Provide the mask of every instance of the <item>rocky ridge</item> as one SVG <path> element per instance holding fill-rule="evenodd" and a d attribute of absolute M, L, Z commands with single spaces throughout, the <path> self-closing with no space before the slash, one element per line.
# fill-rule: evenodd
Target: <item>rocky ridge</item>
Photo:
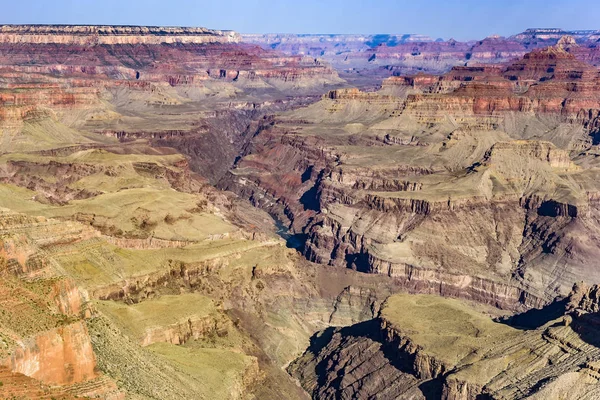
<path fill-rule="evenodd" d="M 378 81 L 391 75 L 401 76 L 418 72 L 433 73 L 442 73 L 456 66 L 474 66 L 480 63 L 504 63 L 520 58 L 532 50 L 554 45 L 568 37 L 570 50 L 578 59 L 596 65 L 600 63 L 600 54 L 597 50 L 598 31 L 567 31 L 560 29 L 529 29 L 524 32 L 508 37 L 493 35 L 484 39 L 461 42 L 453 39 L 444 40 L 440 39 L 434 40 L 422 35 L 296 35 L 287 34 L 243 35 L 241 40 L 267 48 L 279 50 L 287 54 L 299 54 L 322 58 L 330 63 L 343 73 L 344 78 L 357 84 L 369 87 Z"/>
<path fill-rule="evenodd" d="M 494 322 L 486 315 L 461 302 L 429 296 L 399 295 L 390 297 L 375 320 L 350 327 L 325 331 L 313 337 L 311 346 L 303 356 L 290 365 L 289 370 L 315 398 L 334 398 L 339 395 L 366 398 L 462 399 L 562 399 L 595 398 L 599 389 L 597 367 L 598 350 L 597 343 L 590 335 L 594 328 L 596 287 L 576 286 L 568 299 L 560 300 L 540 311 L 533 311 L 513 317 L 512 323 L 525 322 L 528 326 L 516 327 Z M 389 380 L 380 380 L 383 375 Z"/>
<path fill-rule="evenodd" d="M 312 261 L 386 275 L 401 280 L 413 290 L 461 296 L 511 309 L 523 304 L 538 306 L 552 300 L 557 294 L 566 295 L 574 281 L 585 279 L 592 283 L 598 278 L 589 266 L 592 259 L 597 188 L 588 180 L 598 172 L 586 160 L 595 147 L 594 132 L 587 117 L 600 107 L 596 89 L 599 81 L 598 70 L 576 59 L 562 45 L 535 51 L 504 67 L 459 67 L 439 77 L 419 75 L 413 78 L 391 78 L 378 93 L 344 89 L 330 92 L 320 102 L 282 116 L 252 140 L 252 144 L 220 186 L 232 190 L 287 222 L 306 239 L 303 252 Z"/>
<path fill-rule="evenodd" d="M 203 28 L 162 27 L 124 26 L 74 25 L 1 25 L 0 30 L 0 42 L 4 43 L 67 44 L 71 45 L 130 44 L 190 43 L 227 43 L 239 41 L 239 36 L 236 32 L 214 30 Z"/>

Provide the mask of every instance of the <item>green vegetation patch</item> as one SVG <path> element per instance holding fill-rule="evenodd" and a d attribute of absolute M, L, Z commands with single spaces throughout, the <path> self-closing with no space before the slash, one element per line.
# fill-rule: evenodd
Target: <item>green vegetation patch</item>
<path fill-rule="evenodd" d="M 257 358 L 233 351 L 221 349 L 184 347 L 163 343 L 157 343 L 147 347 L 153 352 L 169 361 L 178 368 L 202 382 L 202 395 L 212 399 L 218 399 L 235 398 L 243 393 L 244 386 L 244 380 L 248 381 L 252 374 L 258 374 L 257 365 L 253 368 Z"/>
<path fill-rule="evenodd" d="M 126 332 L 130 334 L 133 338 L 141 340 L 148 329 L 156 327 L 165 327 L 186 321 L 192 317 L 200 318 L 218 314 L 213 300 L 197 293 L 189 293 L 178 295 L 166 295 L 156 299 L 147 300 L 140 303 L 131 305 L 110 301 L 97 301 L 96 305 L 99 310 L 110 317 Z"/>
<path fill-rule="evenodd" d="M 463 359 L 473 353 L 499 342 L 513 338 L 518 335 L 519 331 L 506 325 L 494 322 L 490 317 L 458 300 L 429 295 L 420 295 L 399 294 L 389 297 L 382 309 L 381 314 L 382 318 L 389 322 L 404 336 L 408 337 L 415 344 L 421 347 L 426 353 L 454 366 Z"/>

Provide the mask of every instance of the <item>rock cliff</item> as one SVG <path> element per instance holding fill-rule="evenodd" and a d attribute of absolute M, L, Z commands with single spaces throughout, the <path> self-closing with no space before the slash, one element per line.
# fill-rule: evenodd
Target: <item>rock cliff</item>
<path fill-rule="evenodd" d="M 232 190 L 285 221 L 305 241 L 303 250 L 308 260 L 390 276 L 403 282 L 410 290 L 464 297 L 511 309 L 524 305 L 537 306 L 569 292 L 572 283 L 582 279 L 592 283 L 599 278 L 593 266 L 594 252 L 596 196 L 598 189 L 587 179 L 597 173 L 587 154 L 595 148 L 594 112 L 582 111 L 600 109 L 598 70 L 578 60 L 560 46 L 535 51 L 506 66 L 460 67 L 440 76 L 417 75 L 413 78 L 390 78 L 379 92 L 363 92 L 353 89 L 331 91 L 316 104 L 281 115 L 255 138 L 220 186 Z"/>
<path fill-rule="evenodd" d="M 560 300 L 543 310 L 515 317 L 514 322 L 528 322 L 528 327 L 516 327 L 495 322 L 483 313 L 462 302 L 429 296 L 396 295 L 388 299 L 377 319 L 342 329 L 324 331 L 315 336 L 305 354 L 290 365 L 289 370 L 315 398 L 335 398 L 340 395 L 361 398 L 451 399 L 455 400 L 524 398 L 531 399 L 565 399 L 594 398 L 600 389 L 596 365 L 598 355 L 597 342 L 589 335 L 595 326 L 593 320 L 596 311 L 586 299 L 595 297 L 596 288 L 579 288 L 571 294 L 570 299 Z M 568 311 L 567 302 L 578 311 Z"/>
<path fill-rule="evenodd" d="M 242 41 L 259 45 L 265 48 L 274 49 L 292 55 L 307 55 L 324 59 L 343 72 L 343 77 L 356 84 L 368 87 L 391 75 L 405 75 L 419 72 L 442 73 L 456 66 L 475 66 L 480 63 L 505 63 L 521 57 L 532 50 L 555 45 L 560 42 L 579 59 L 595 65 L 600 64 L 600 55 L 596 43 L 600 35 L 598 31 L 567 31 L 560 29 L 529 29 L 524 32 L 509 37 L 491 36 L 482 40 L 461 42 L 451 39 L 446 40 L 440 39 L 434 40 L 422 35 L 314 35 L 268 34 L 264 35 L 248 34 L 241 35 Z"/>
<path fill-rule="evenodd" d="M 0 42 L 5 43 L 22 44 L 26 43 L 39 44 L 93 45 L 138 44 L 187 43 L 230 43 L 239 41 L 239 36 L 236 32 L 214 30 L 203 28 L 161 27 L 127 26 L 71 25 L 2 25 L 0 29 Z"/>

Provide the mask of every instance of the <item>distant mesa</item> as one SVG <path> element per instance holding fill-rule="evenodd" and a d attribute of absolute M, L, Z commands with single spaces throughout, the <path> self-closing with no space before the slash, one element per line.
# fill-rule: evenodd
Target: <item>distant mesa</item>
<path fill-rule="evenodd" d="M 122 26 L 100 25 L 2 25 L 0 29 L 0 43 L 69 44 L 83 44 L 87 45 L 94 44 L 135 44 L 139 43 L 150 44 L 173 43 L 234 43 L 240 40 L 239 34 L 232 31 L 215 30 L 199 27 L 169 27 L 147 26 Z"/>
<path fill-rule="evenodd" d="M 558 28 L 531 28 L 512 37 L 518 40 L 536 39 L 547 40 L 558 40 L 564 36 L 570 36 L 575 39 L 584 40 L 592 40 L 600 37 L 600 30 L 578 30 L 568 31 Z"/>

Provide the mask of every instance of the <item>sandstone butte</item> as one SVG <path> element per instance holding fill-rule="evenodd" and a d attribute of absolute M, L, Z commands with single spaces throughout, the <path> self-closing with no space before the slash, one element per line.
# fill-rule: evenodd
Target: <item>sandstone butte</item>
<path fill-rule="evenodd" d="M 438 41 L 419 35 L 248 35 L 198 28 L 114 26 L 1 26 L 0 33 L 0 399 L 334 399 L 596 399 L 600 392 L 598 237 L 599 201 L 600 81 L 597 31 L 530 30 L 508 38 L 492 37 L 474 42 Z"/>

